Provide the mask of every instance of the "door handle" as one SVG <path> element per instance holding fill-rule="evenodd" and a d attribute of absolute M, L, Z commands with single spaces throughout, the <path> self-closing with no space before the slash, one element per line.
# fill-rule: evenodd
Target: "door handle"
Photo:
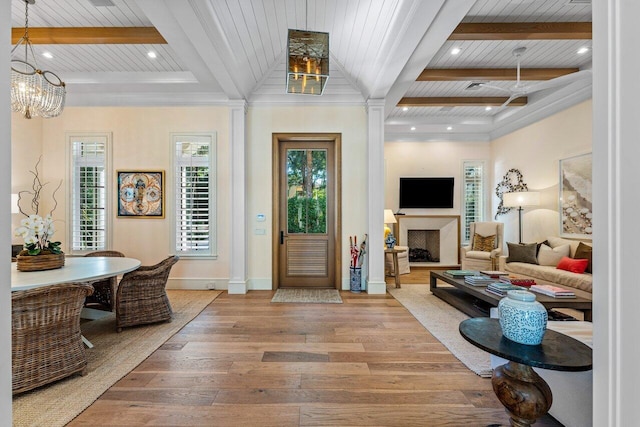
<path fill-rule="evenodd" d="M 284 231 L 280 231 L 280 243 L 281 245 L 284 244 Z"/>

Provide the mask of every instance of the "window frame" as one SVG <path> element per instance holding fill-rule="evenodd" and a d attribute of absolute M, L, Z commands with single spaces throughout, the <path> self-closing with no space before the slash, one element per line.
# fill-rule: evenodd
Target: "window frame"
<path fill-rule="evenodd" d="M 173 196 L 167 198 L 170 209 L 168 213 L 171 219 L 171 253 L 175 253 L 182 258 L 201 259 L 218 259 L 217 246 L 218 240 L 217 217 L 217 142 L 217 136 L 215 132 L 175 132 L 170 134 L 171 162 L 171 170 L 170 177 L 167 182 L 173 192 Z M 179 192 L 178 187 L 179 177 L 176 171 L 178 166 L 176 154 L 176 146 L 178 142 L 188 142 L 189 138 L 196 142 L 201 142 L 202 138 L 208 138 L 210 144 L 208 164 L 209 168 L 209 250 L 205 252 L 193 252 L 179 251 L 177 248 L 177 208 Z"/>
<path fill-rule="evenodd" d="M 487 162 L 484 160 L 463 160 L 461 170 L 462 183 L 461 188 L 461 242 L 463 246 L 470 245 L 471 235 L 468 239 L 466 236 L 468 232 L 470 223 L 475 222 L 485 221 L 487 217 L 488 200 L 487 195 L 488 188 L 487 183 Z M 479 210 L 479 218 L 472 220 L 468 220 L 467 213 L 467 206 L 466 202 L 467 198 L 467 188 L 466 169 L 469 167 L 477 167 L 481 167 L 482 175 L 480 182 L 482 187 L 478 193 L 481 195 L 481 207 L 475 211 L 477 214 Z"/>
<path fill-rule="evenodd" d="M 67 132 L 66 137 L 67 179 L 66 222 L 68 225 L 66 234 L 68 243 L 66 252 L 71 255 L 85 255 L 96 250 L 110 250 L 113 240 L 113 219 L 112 210 L 113 206 L 112 189 L 112 182 L 113 178 L 112 167 L 112 132 Z M 75 217 L 76 213 L 74 204 L 75 200 L 74 196 L 75 174 L 74 142 L 90 142 L 97 139 L 104 139 L 105 147 L 104 151 L 105 155 L 104 162 L 104 180 L 105 203 L 104 208 L 105 216 L 104 225 L 105 229 L 104 236 L 104 247 L 99 249 L 91 250 L 84 249 L 80 250 L 74 250 L 74 236 Z"/>

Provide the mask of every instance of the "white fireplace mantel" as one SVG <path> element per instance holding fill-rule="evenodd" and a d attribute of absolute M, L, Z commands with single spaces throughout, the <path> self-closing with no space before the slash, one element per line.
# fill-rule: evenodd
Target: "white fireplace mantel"
<path fill-rule="evenodd" d="M 408 230 L 439 230 L 440 234 L 440 263 L 412 263 L 412 265 L 420 265 L 455 266 L 460 264 L 460 247 L 461 243 L 460 236 L 460 215 L 396 215 L 397 221 L 394 232 L 398 240 L 396 244 L 406 246 L 407 240 Z"/>

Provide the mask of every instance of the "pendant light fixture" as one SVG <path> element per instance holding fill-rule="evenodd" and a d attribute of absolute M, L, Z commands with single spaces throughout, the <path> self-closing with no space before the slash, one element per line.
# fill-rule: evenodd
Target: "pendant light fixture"
<path fill-rule="evenodd" d="M 329 76 L 329 33 L 304 30 L 289 29 L 287 41 L 287 78 L 286 93 L 322 95 Z M 308 13 L 307 3 L 305 3 L 305 21 Z M 307 21 L 304 28 L 308 28 Z"/>
<path fill-rule="evenodd" d="M 65 83 L 53 72 L 39 70 L 36 59 L 28 33 L 28 10 L 29 4 L 34 4 L 36 0 L 25 0 L 25 33 L 11 51 L 12 58 L 11 62 L 11 105 L 12 111 L 22 113 L 27 120 L 34 116 L 40 116 L 44 118 L 56 117 L 61 114 L 64 108 L 66 93 Z M 18 59 L 12 59 L 20 46 L 24 46 L 24 60 Z M 28 59 L 31 54 L 32 62 Z"/>

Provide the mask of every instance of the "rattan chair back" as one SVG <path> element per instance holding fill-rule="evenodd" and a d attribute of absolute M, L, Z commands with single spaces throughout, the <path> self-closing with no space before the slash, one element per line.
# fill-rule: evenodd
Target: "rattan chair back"
<path fill-rule="evenodd" d="M 141 266 L 137 270 L 124 274 L 118 287 L 116 301 L 116 325 L 119 332 L 125 327 L 166 321 L 170 321 L 173 313 L 166 292 L 166 285 L 172 266 L 179 261 L 179 256 L 171 256 L 152 266 Z"/>
<path fill-rule="evenodd" d="M 84 345 L 81 338 L 80 323 L 80 315 L 85 298 L 94 291 L 89 284 L 69 283 L 41 287 L 33 289 L 12 292 L 12 384 L 13 394 L 21 393 L 66 377 L 78 372 L 83 373 L 87 365 Z"/>

